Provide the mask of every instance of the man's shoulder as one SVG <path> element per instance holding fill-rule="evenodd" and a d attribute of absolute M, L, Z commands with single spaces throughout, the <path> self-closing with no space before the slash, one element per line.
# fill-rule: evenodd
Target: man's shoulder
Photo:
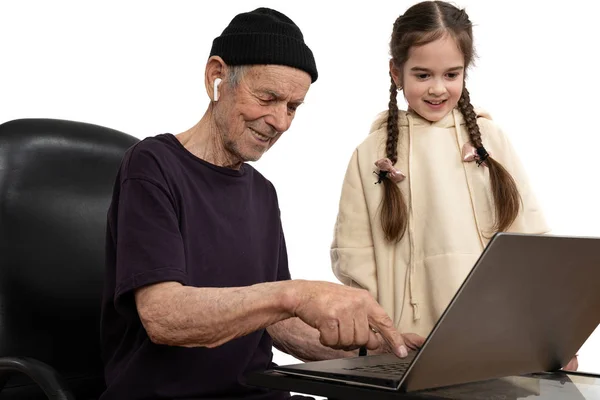
<path fill-rule="evenodd" d="M 176 155 L 173 146 L 172 139 L 170 134 L 162 134 L 149 137 L 143 139 L 127 150 L 123 158 L 121 169 L 122 179 L 133 178 L 141 178 L 149 176 L 151 177 L 160 172 L 164 171 L 164 164 L 168 163 L 170 159 L 176 159 Z"/>
<path fill-rule="evenodd" d="M 172 139 L 170 138 L 171 134 L 160 134 L 154 136 L 146 137 L 127 150 L 124 157 L 136 161 L 147 161 L 158 155 L 162 156 L 163 154 L 167 154 L 171 152 L 170 150 Z"/>

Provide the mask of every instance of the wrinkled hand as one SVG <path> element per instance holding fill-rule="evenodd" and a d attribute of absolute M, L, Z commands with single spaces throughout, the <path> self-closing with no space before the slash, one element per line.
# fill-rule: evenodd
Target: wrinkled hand
<path fill-rule="evenodd" d="M 394 354 L 400 357 L 407 357 L 407 344 L 401 334 L 394 328 L 392 320 L 370 294 L 365 290 L 328 282 L 298 281 L 299 301 L 293 314 L 320 332 L 320 343 L 333 349 L 353 350 L 365 345 L 370 351 L 380 347 L 380 342 L 376 334 L 378 332 Z M 408 345 L 414 345 L 411 341 Z"/>
<path fill-rule="evenodd" d="M 576 354 L 570 361 L 563 369 L 563 370 L 572 371 L 577 371 L 578 369 L 578 359 Z"/>

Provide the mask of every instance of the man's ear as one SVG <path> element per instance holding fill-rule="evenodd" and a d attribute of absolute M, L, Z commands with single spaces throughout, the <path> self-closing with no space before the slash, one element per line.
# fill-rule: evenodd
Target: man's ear
<path fill-rule="evenodd" d="M 218 101 L 219 97 L 219 85 L 224 78 L 226 67 L 226 65 L 222 58 L 218 56 L 213 56 L 208 59 L 205 70 L 205 85 L 207 94 L 209 98 L 213 101 Z"/>

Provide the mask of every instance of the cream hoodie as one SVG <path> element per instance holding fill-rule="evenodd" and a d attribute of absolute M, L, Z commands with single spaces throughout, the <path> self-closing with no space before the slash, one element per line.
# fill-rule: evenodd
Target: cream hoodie
<path fill-rule="evenodd" d="M 400 137 L 398 145 L 398 161 L 395 166 L 407 176 L 399 185 L 409 209 L 408 228 L 402 240 L 395 244 L 385 240 L 380 221 L 379 211 L 384 191 L 383 186 L 374 184 L 377 180 L 375 162 L 385 156 L 386 126 L 387 112 L 382 113 L 373 124 L 370 134 L 352 155 L 344 181 L 331 251 L 332 266 L 335 274 L 342 283 L 367 289 L 380 302 L 401 332 L 414 332 L 424 336 L 428 334 L 471 269 L 492 235 L 494 208 L 488 169 L 473 162 L 463 162 L 461 152 L 463 144 L 468 142 L 468 134 L 461 112 L 455 110 L 438 122 L 432 123 L 411 112 L 399 112 Z M 478 122 L 486 150 L 509 171 L 517 183 L 523 202 L 523 208 L 509 231 L 528 233 L 545 233 L 549 230 L 527 181 L 527 177 L 513 148 L 499 127 L 485 113 L 478 113 Z"/>

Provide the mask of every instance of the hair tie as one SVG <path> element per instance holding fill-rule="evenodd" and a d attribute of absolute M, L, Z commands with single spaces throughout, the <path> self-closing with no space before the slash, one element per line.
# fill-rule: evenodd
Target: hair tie
<path fill-rule="evenodd" d="M 378 184 L 382 183 L 383 179 L 385 179 L 387 176 L 388 172 L 386 171 L 380 171 L 378 172 L 374 171 L 372 172 L 378 176 L 378 180 L 375 182 L 373 183 Z"/>
<path fill-rule="evenodd" d="M 478 156 L 478 160 L 476 162 L 478 166 L 479 166 L 486 161 L 486 159 L 490 156 L 486 150 L 482 145 L 480 148 L 479 146 L 476 150 Z"/>
<path fill-rule="evenodd" d="M 401 171 L 395 168 L 389 158 L 384 158 L 375 162 L 376 167 L 379 169 L 379 172 L 373 172 L 379 177 L 378 181 L 374 183 L 376 184 L 382 183 L 383 179 L 389 178 L 393 183 L 399 183 L 407 177 Z"/>

